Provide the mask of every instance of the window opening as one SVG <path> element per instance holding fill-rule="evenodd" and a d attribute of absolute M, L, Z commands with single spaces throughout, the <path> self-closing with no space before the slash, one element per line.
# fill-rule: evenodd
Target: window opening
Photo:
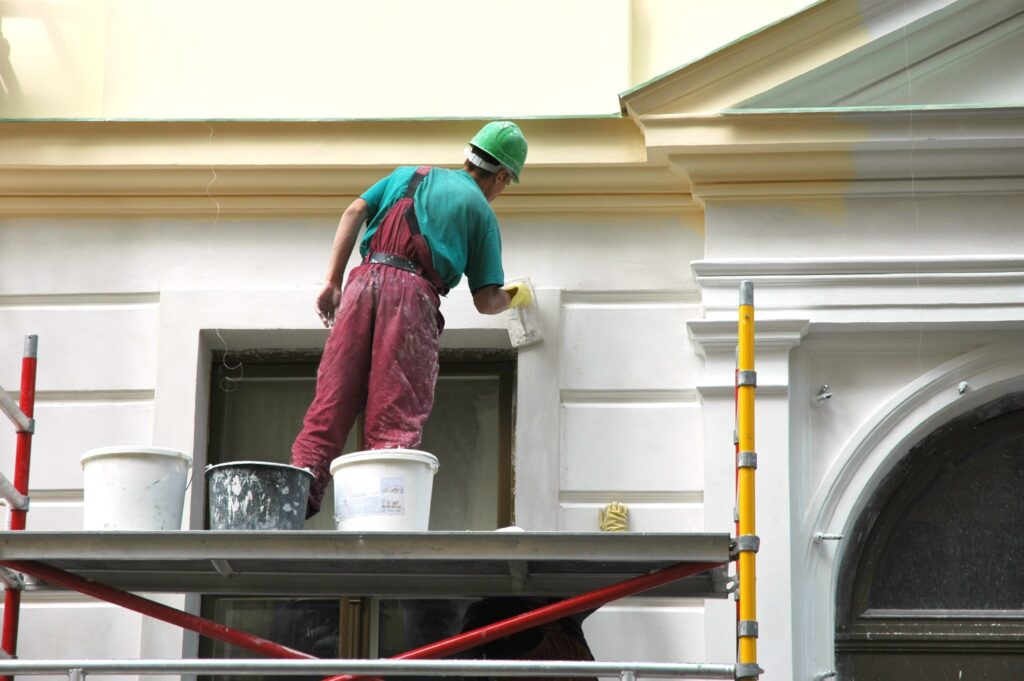
<path fill-rule="evenodd" d="M 512 427 L 515 372 L 515 353 L 442 350 L 434 409 L 425 426 L 421 449 L 436 454 L 441 464 L 434 482 L 430 530 L 491 530 L 513 523 Z M 202 615 L 317 656 L 332 657 L 388 656 L 459 632 L 464 611 L 474 599 L 426 598 L 370 598 L 341 594 L 328 597 L 243 597 L 209 596 L 202 598 Z M 208 464 L 245 460 L 289 462 L 291 445 L 313 395 L 319 356 L 306 353 L 232 353 L 228 360 L 216 353 L 212 361 Z M 320 513 L 305 522 L 305 530 L 334 530 L 332 481 Z M 202 657 L 246 657 L 250 654 L 202 637 L 199 650 Z M 343 453 L 357 451 L 362 440 L 361 417 L 347 440 Z M 265 677 L 251 676 L 248 681 L 261 681 Z"/>

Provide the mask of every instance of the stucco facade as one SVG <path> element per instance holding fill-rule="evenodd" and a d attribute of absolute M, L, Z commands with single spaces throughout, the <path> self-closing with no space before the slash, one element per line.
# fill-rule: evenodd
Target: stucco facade
<path fill-rule="evenodd" d="M 833 669 L 839 575 L 846 544 L 814 536 L 850 533 L 880 482 L 913 445 L 945 422 L 1024 386 L 1024 353 L 1018 340 L 1024 321 L 1024 191 L 1024 18 L 1016 3 L 996 0 L 824 1 L 652 80 L 637 84 L 665 54 L 638 56 L 629 34 L 663 45 L 671 31 L 653 36 L 637 27 L 658 2 L 610 3 L 594 16 L 595 36 L 619 36 L 582 100 L 565 89 L 515 111 L 532 146 L 523 181 L 496 202 L 509 276 L 529 275 L 537 289 L 545 342 L 518 352 L 515 439 L 515 523 L 529 530 L 596 530 L 597 509 L 613 499 L 630 505 L 632 531 L 731 532 L 733 515 L 733 379 L 738 281 L 754 280 L 757 306 L 760 660 L 768 680 L 810 680 Z M 396 164 L 454 164 L 480 119 L 460 120 L 444 98 L 388 117 L 441 116 L 435 120 L 317 121 L 324 112 L 306 107 L 295 120 L 215 120 L 128 90 L 127 99 L 93 98 L 74 118 L 141 116 L 182 120 L 6 120 L 0 133 L 0 385 L 16 387 L 22 336 L 39 333 L 41 359 L 30 529 L 74 529 L 81 526 L 81 452 L 124 441 L 183 449 L 205 464 L 211 354 L 216 350 L 318 348 L 327 336 L 311 308 L 339 213 L 355 195 Z M 733 602 L 635 599 L 604 608 L 587 621 L 587 633 L 598 658 L 722 662 L 734 658 Z M 162 657 L 194 654 L 194 642 L 159 624 L 69 595 L 27 597 L 20 648 L 23 657 Z M 443 302 L 446 347 L 508 348 L 503 319 L 478 316 L 468 291 L 459 287 Z M 185 527 L 202 527 L 202 494 L 191 494 Z M 295 117 L 297 112 L 243 108 L 247 118 Z M 0 439 L 0 463 L 9 471 L 14 437 Z M 53 641 L 55 627 L 85 634 Z M 622 114 L 601 110 L 606 95 Z M 632 15 L 634 34 L 617 30 Z"/>

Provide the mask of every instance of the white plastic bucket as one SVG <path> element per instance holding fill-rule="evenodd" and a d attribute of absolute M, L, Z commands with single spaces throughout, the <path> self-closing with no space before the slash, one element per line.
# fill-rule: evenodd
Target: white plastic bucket
<path fill-rule="evenodd" d="M 329 469 L 335 482 L 334 505 L 336 529 L 346 531 L 383 531 L 406 532 L 427 531 L 429 522 L 433 478 L 439 466 L 437 458 L 427 452 L 405 449 L 380 449 L 353 453 L 334 459 Z"/>
<path fill-rule="evenodd" d="M 129 446 L 116 446 L 91 450 L 80 457 L 84 473 L 84 529 L 89 530 L 180 530 L 185 493 L 192 460 L 190 455 L 176 450 L 162 448 Z"/>

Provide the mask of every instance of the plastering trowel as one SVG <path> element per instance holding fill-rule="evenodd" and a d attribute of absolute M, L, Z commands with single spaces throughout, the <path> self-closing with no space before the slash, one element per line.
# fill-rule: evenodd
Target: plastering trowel
<path fill-rule="evenodd" d="M 535 293 L 529 278 L 510 280 L 507 285 L 523 286 L 530 292 L 530 301 L 528 305 L 508 309 L 506 313 L 507 324 L 511 345 L 516 348 L 527 346 L 542 341 L 543 337 L 539 323 L 539 312 Z"/>

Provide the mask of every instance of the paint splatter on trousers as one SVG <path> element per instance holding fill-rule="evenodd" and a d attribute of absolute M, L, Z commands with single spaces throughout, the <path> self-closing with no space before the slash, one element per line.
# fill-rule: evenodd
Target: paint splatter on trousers
<path fill-rule="evenodd" d="M 428 281 L 416 274 L 381 264 L 364 264 L 351 271 L 319 366 L 315 396 L 305 416 L 303 427 L 292 447 L 292 465 L 309 468 L 315 476 L 310 493 L 308 515 L 318 512 L 330 475 L 330 462 L 341 454 L 346 438 L 360 412 L 365 412 L 363 449 L 414 448 L 420 443 L 424 423 L 432 409 L 438 369 L 439 339 L 443 325 L 438 295 Z"/>

